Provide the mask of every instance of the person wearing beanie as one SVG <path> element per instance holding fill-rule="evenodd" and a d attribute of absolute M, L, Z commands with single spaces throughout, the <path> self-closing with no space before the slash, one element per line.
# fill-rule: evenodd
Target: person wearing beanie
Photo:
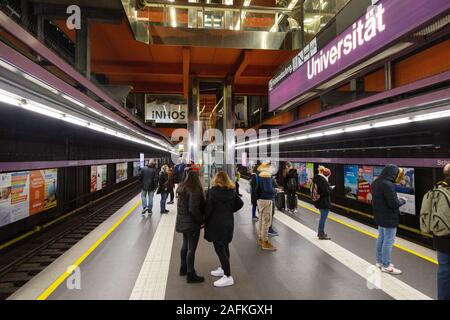
<path fill-rule="evenodd" d="M 272 223 L 272 216 L 273 204 L 276 193 L 275 187 L 276 187 L 272 178 L 273 167 L 267 162 L 260 165 L 257 170 L 259 173 L 259 179 L 258 188 L 256 191 L 257 206 L 260 214 L 259 220 L 258 235 L 258 243 L 263 250 L 268 250 L 273 251 L 277 249 L 268 241 L 268 236 L 269 228 Z"/>
<path fill-rule="evenodd" d="M 328 240 L 332 239 L 325 233 L 325 225 L 329 212 L 331 205 L 331 192 L 334 187 L 330 185 L 328 180 L 331 175 L 331 170 L 323 166 L 319 166 L 318 171 L 318 175 L 314 176 L 313 180 L 312 189 L 311 193 L 315 207 L 320 210 L 320 218 L 318 228 L 318 238 L 321 240 Z"/>

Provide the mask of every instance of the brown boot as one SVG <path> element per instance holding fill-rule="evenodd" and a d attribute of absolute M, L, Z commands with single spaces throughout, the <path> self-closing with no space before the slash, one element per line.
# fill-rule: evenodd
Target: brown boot
<path fill-rule="evenodd" d="M 258 239 L 257 242 L 258 246 L 261 247 L 262 245 L 262 239 Z"/>
<path fill-rule="evenodd" d="M 269 241 L 266 241 L 262 243 L 261 248 L 264 250 L 272 251 L 276 251 L 278 249 L 272 245 Z"/>

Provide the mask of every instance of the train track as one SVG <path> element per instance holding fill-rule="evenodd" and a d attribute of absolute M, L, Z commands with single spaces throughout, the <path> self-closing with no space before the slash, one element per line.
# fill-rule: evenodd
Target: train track
<path fill-rule="evenodd" d="M 49 229 L 39 235 L 27 240 L 26 244 L 12 249 L 9 253 L 12 259 L 0 267 L 0 299 L 5 300 L 16 291 L 82 239 L 88 234 L 116 212 L 136 195 L 139 189 L 139 184 L 134 184 L 116 193 L 112 199 L 108 198 L 87 209 L 80 212 L 63 223 Z"/>

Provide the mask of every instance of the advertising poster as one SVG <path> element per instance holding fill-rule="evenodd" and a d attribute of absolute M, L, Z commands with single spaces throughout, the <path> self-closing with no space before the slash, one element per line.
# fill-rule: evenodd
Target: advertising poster
<path fill-rule="evenodd" d="M 91 172 L 90 191 L 93 192 L 98 191 L 106 187 L 107 183 L 107 165 L 99 165 L 97 166 L 91 166 Z"/>
<path fill-rule="evenodd" d="M 406 204 L 400 207 L 400 211 L 408 214 L 415 215 L 415 187 L 414 181 L 415 177 L 413 168 L 403 168 L 405 174 L 403 178 L 400 182 L 396 184 L 396 189 L 398 197 L 402 197 L 407 200 Z"/>
<path fill-rule="evenodd" d="M 311 186 L 313 181 L 314 175 L 314 164 L 312 163 L 306 163 L 306 184 L 305 182 L 304 188 L 310 189 Z"/>
<path fill-rule="evenodd" d="M 358 200 L 366 203 L 371 204 L 372 202 L 371 185 L 373 181 L 373 167 L 371 166 L 359 166 L 358 171 Z"/>
<path fill-rule="evenodd" d="M 29 173 L 25 171 L 23 172 L 19 172 L 11 173 L 11 223 L 25 218 L 29 216 Z"/>
<path fill-rule="evenodd" d="M 0 174 L 0 226 L 3 226 L 11 222 L 10 212 L 11 204 L 11 176 L 10 172 L 5 174 Z"/>
<path fill-rule="evenodd" d="M 45 184 L 45 195 L 44 210 L 50 209 L 51 208 L 56 207 L 57 203 L 56 197 L 57 185 L 57 169 L 46 169 L 48 170 L 44 170 Z"/>
<path fill-rule="evenodd" d="M 140 167 L 140 162 L 133 162 L 133 177 L 135 177 L 139 175 Z"/>
<path fill-rule="evenodd" d="M 43 170 L 36 170 L 29 173 L 30 179 L 30 190 L 29 194 L 30 198 L 29 203 L 29 212 L 30 216 L 40 212 L 44 210 L 45 206 L 45 179 Z"/>
<path fill-rule="evenodd" d="M 298 163 L 297 169 L 297 173 L 299 178 L 299 187 L 304 188 L 307 182 L 306 164 L 307 163 Z"/>
<path fill-rule="evenodd" d="M 118 183 L 127 180 L 127 171 L 128 163 L 126 162 L 122 163 L 117 163 L 116 166 L 116 183 Z"/>
<path fill-rule="evenodd" d="M 358 190 L 358 166 L 356 165 L 345 165 L 344 168 L 344 179 L 345 197 L 357 200 Z"/>

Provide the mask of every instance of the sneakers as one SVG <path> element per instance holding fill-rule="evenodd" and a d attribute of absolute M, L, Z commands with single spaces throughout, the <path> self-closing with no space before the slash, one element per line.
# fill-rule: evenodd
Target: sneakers
<path fill-rule="evenodd" d="M 259 221 L 259 219 L 256 215 L 255 217 L 252 217 L 252 221 L 255 222 Z"/>
<path fill-rule="evenodd" d="M 402 273 L 403 272 L 399 269 L 397 269 L 394 267 L 395 266 L 391 264 L 388 268 L 382 267 L 381 266 L 381 271 L 387 273 L 394 275 L 401 275 Z"/>
<path fill-rule="evenodd" d="M 261 247 L 263 250 L 272 251 L 276 251 L 277 249 L 276 247 L 272 245 L 269 241 L 264 241 L 266 242 L 262 242 Z"/>
<path fill-rule="evenodd" d="M 204 282 L 204 277 L 200 276 L 199 276 L 194 272 L 190 272 L 192 273 L 187 273 L 187 283 L 199 283 Z"/>
<path fill-rule="evenodd" d="M 210 272 L 212 273 L 209 273 L 213 276 L 218 277 L 223 277 L 224 275 L 224 270 L 220 267 L 217 269 Z"/>
<path fill-rule="evenodd" d="M 214 282 L 214 286 L 217 287 L 224 287 L 234 285 L 234 280 L 232 276 L 227 277 L 227 276 L 224 275 L 218 280 Z"/>
<path fill-rule="evenodd" d="M 171 201 L 166 204 L 174 204 L 174 201 Z"/>
<path fill-rule="evenodd" d="M 141 212 L 143 216 L 148 210 L 148 208 L 143 208 L 142 212 Z"/>
<path fill-rule="evenodd" d="M 187 268 L 180 267 L 179 275 L 182 276 L 186 276 L 187 274 Z"/>
<path fill-rule="evenodd" d="M 275 229 L 271 228 L 270 228 L 268 232 L 268 235 L 273 236 L 278 236 L 279 234 Z"/>
<path fill-rule="evenodd" d="M 169 210 L 164 210 L 166 211 L 161 211 L 161 214 L 166 214 L 170 212 Z"/>
<path fill-rule="evenodd" d="M 330 238 L 327 234 L 318 234 L 319 241 L 320 240 L 331 240 L 331 236 Z"/>
<path fill-rule="evenodd" d="M 375 264 L 377 268 L 381 269 L 382 267 L 382 263 L 378 262 L 375 263 L 377 264 Z"/>

